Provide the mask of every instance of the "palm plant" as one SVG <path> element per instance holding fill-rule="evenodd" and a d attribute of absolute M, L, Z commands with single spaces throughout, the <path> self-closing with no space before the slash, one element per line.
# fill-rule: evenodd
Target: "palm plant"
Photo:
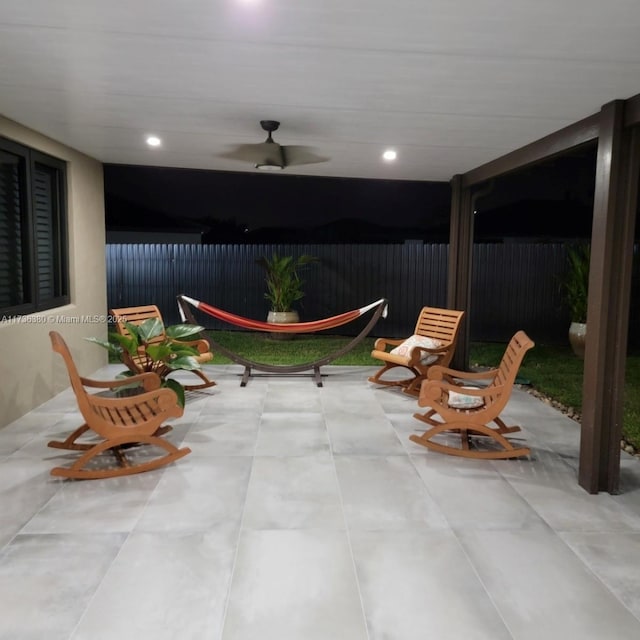
<path fill-rule="evenodd" d="M 588 244 L 576 244 L 567 247 L 568 270 L 562 282 L 562 289 L 564 293 L 565 301 L 569 309 L 572 322 L 581 323 L 586 323 L 587 317 L 588 292 L 590 261 L 590 248 Z"/>
<path fill-rule="evenodd" d="M 263 256 L 257 259 L 256 263 L 266 271 L 266 281 L 267 291 L 263 296 L 270 302 L 272 311 L 281 312 L 291 311 L 293 304 L 304 297 L 303 285 L 304 281 L 300 278 L 298 270 L 303 267 L 314 262 L 318 262 L 318 258 L 307 254 L 302 255 L 297 258 L 290 256 L 280 256 L 275 252 L 270 259 Z"/>

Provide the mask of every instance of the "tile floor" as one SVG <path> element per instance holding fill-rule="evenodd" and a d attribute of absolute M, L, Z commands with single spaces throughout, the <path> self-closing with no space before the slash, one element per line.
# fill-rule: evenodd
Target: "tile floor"
<path fill-rule="evenodd" d="M 49 476 L 50 467 L 69 462 L 75 455 L 46 447 L 48 439 L 62 437 L 80 423 L 74 400 L 68 390 L 0 431 L 0 639 L 5 640 L 418 640 L 639 639 L 640 630 L 640 462 L 623 453 L 623 495 L 587 495 L 576 482 L 579 431 L 577 424 L 523 391 L 515 391 L 504 416 L 524 426 L 520 436 L 532 447 L 532 458 L 510 461 L 473 461 L 433 453 L 407 440 L 422 424 L 412 418 L 416 401 L 390 388 L 374 388 L 365 380 L 372 369 L 360 367 L 325 367 L 324 388 L 317 388 L 308 377 L 254 377 L 246 388 L 239 387 L 239 366 L 211 367 L 217 387 L 190 395 L 184 417 L 173 423 L 172 441 L 190 446 L 193 453 L 168 467 L 144 474 L 100 481 L 66 481 Z M 111 377 L 113 369 L 105 368 L 92 377 Z"/>

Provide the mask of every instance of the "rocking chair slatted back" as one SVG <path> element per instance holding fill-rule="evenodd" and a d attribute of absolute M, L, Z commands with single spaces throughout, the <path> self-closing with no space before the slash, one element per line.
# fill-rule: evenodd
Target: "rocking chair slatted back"
<path fill-rule="evenodd" d="M 390 386 L 400 386 L 405 393 L 418 396 L 421 382 L 426 378 L 428 370 L 433 366 L 438 365 L 446 367 L 450 364 L 455 350 L 460 325 L 464 315 L 464 311 L 430 307 L 422 307 L 415 326 L 414 335 L 433 340 L 439 347 L 428 350 L 414 349 L 411 354 L 402 356 L 391 353 L 391 348 L 398 346 L 404 341 L 400 339 L 380 338 L 375 343 L 371 356 L 384 362 L 384 366 L 369 378 L 370 382 Z M 397 367 L 403 367 L 409 370 L 411 377 L 404 379 L 383 379 L 384 374 Z M 422 357 L 431 355 L 432 357 L 423 362 Z"/>
<path fill-rule="evenodd" d="M 116 319 L 115 328 L 121 335 L 129 337 L 130 333 L 126 326 L 125 321 L 136 326 L 143 324 L 146 320 L 157 319 L 163 322 L 162 316 L 159 309 L 156 305 L 144 305 L 133 307 L 111 309 L 111 316 Z M 141 349 L 138 354 L 133 356 L 125 355 L 124 360 L 129 369 L 135 373 L 149 370 L 153 363 L 148 357 L 145 350 Z M 203 339 L 197 340 L 185 340 L 175 341 L 195 348 L 198 352 L 196 359 L 201 365 L 214 359 L 208 341 Z M 184 385 L 186 390 L 196 390 L 208 388 L 217 384 L 208 378 L 201 369 L 191 371 L 203 381 L 199 384 Z M 150 344 L 162 343 L 166 338 L 166 334 L 162 333 L 160 335 L 150 340 Z"/>
<path fill-rule="evenodd" d="M 162 317 L 157 305 L 145 305 L 147 306 L 132 307 L 116 309 L 111 309 L 112 318 L 116 318 L 116 330 L 123 336 L 130 337 L 130 333 L 125 324 L 125 321 L 135 326 L 139 326 L 149 319 L 159 319 L 162 323 Z M 147 359 L 143 351 L 141 354 L 136 356 L 132 356 L 133 362 L 138 369 L 144 369 Z M 155 344 L 163 342 L 166 338 L 164 332 L 150 340 L 150 344 Z"/>
<path fill-rule="evenodd" d="M 453 310 L 424 307 L 421 312 L 416 324 L 414 334 L 424 336 L 440 341 L 443 346 L 452 344 L 456 338 L 462 312 Z M 447 362 L 441 361 L 442 366 L 448 366 L 454 352 L 451 352 Z"/>

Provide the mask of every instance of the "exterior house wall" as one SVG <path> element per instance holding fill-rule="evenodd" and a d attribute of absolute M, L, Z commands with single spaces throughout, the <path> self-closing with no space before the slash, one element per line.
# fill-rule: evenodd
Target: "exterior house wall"
<path fill-rule="evenodd" d="M 106 285 L 103 170 L 101 163 L 75 150 L 0 116 L 0 135 L 60 159 L 67 162 L 67 208 L 70 304 L 24 317 L 19 321 L 0 318 L 0 426 L 4 426 L 47 400 L 70 385 L 62 359 L 52 352 L 48 334 L 51 329 L 59 331 L 69 345 L 81 375 L 87 375 L 107 363 L 106 351 L 83 340 L 87 336 L 106 337 L 107 327 L 106 318 L 101 316 L 106 313 Z M 43 427 L 53 419 L 43 413 Z"/>

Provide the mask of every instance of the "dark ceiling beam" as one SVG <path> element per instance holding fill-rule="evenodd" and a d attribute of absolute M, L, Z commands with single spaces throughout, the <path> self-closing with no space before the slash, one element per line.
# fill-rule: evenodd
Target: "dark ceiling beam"
<path fill-rule="evenodd" d="M 598 138 L 599 132 L 600 113 L 587 117 L 575 123 L 557 131 L 541 139 L 478 167 L 462 175 L 462 188 L 470 187 L 491 179 L 548 159 L 552 157 L 566 152 L 570 149 L 592 141 Z"/>

